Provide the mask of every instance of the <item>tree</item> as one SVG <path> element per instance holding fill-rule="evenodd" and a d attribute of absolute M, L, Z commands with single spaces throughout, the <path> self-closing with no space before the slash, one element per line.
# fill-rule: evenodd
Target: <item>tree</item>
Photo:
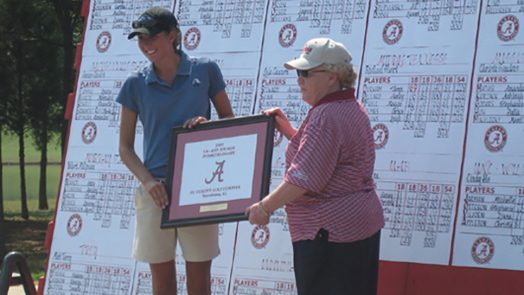
<path fill-rule="evenodd" d="M 54 17 L 54 8 L 49 2 L 39 2 L 38 9 L 40 12 L 40 16 L 36 25 L 31 28 L 31 33 L 35 40 L 33 48 L 40 56 L 45 56 L 48 58 L 41 58 L 34 61 L 31 73 L 32 79 L 32 85 L 29 91 L 29 114 L 31 134 L 36 147 L 40 151 L 39 200 L 38 209 L 48 209 L 46 179 L 47 181 L 47 146 L 52 136 L 52 130 L 56 131 L 61 124 L 56 124 L 63 120 L 63 109 L 61 102 L 62 82 L 59 77 L 62 69 L 62 64 L 63 50 L 61 41 L 62 35 L 60 31 L 56 17 Z"/>
<path fill-rule="evenodd" d="M 0 222 L 4 221 L 4 207 L 3 202 L 4 198 L 3 189 L 3 177 L 1 177 L 3 174 L 3 169 L 2 146 L 2 137 L 4 133 L 5 127 L 5 118 L 4 114 L 6 113 L 6 97 L 10 87 L 11 83 L 9 83 L 9 76 L 7 72 L 5 67 L 0 67 L 0 81 L 3 81 L 5 85 L 0 86 Z M 0 64 L 7 64 L 7 59 L 6 61 L 5 55 L 0 55 Z M 0 28 L 0 38 L 3 38 L 4 34 Z M 4 52 L 3 47 L 1 42 L 0 45 L 0 52 Z"/>
<path fill-rule="evenodd" d="M 25 69 L 25 53 L 26 47 L 23 41 L 23 21 L 19 18 L 25 18 L 25 12 L 14 0 L 4 0 L 1 2 L 0 15 L 2 34 L 2 42 L 1 46 L 4 56 L 2 57 L 6 62 L 3 66 L 3 70 L 10 78 L 6 83 L 3 100 L 5 104 L 4 111 L 5 126 L 7 130 L 16 134 L 19 136 L 19 158 L 21 185 L 21 209 L 23 218 L 28 218 L 27 197 L 25 183 L 24 135 L 26 126 L 25 113 L 25 94 L 27 87 L 24 83 Z"/>
<path fill-rule="evenodd" d="M 46 86 L 39 89 L 33 89 L 33 116 L 32 114 L 33 137 L 37 146 L 41 153 L 40 166 L 39 197 L 39 209 L 48 209 L 46 190 L 47 145 L 51 137 L 50 134 L 55 131 L 61 134 L 62 153 L 65 145 L 65 137 L 67 130 L 67 122 L 62 118 L 66 107 L 68 96 L 73 87 L 74 77 L 73 65 L 74 61 L 75 44 L 79 41 L 82 31 L 82 24 L 80 16 L 82 0 L 46 0 L 41 5 L 42 16 L 41 21 L 44 25 L 36 28 L 45 28 L 48 36 L 47 45 L 41 48 L 39 52 L 48 52 L 50 57 L 54 55 L 55 59 L 46 59 L 39 68 L 47 69 L 48 73 L 39 77 L 46 82 L 39 84 Z M 41 77 L 51 77 L 61 77 L 61 79 L 53 79 L 49 80 Z M 42 114 L 41 110 L 45 110 L 46 116 Z M 35 128 L 39 126 L 46 128 Z"/>
<path fill-rule="evenodd" d="M 2 42 L 2 40 L 6 40 L 8 35 L 6 31 L 6 23 L 5 26 L 2 20 L 4 20 L 3 15 L 5 11 L 5 4 L 3 0 L 0 0 L 0 64 L 3 65 L 0 69 L 0 80 L 1 84 L 0 89 L 0 176 L 4 175 L 3 174 L 2 141 L 2 137 L 9 129 L 6 125 L 6 118 L 8 102 L 8 98 L 10 94 L 14 93 L 13 81 L 12 76 L 10 73 L 10 59 L 7 53 L 8 49 L 6 42 Z M 3 202 L 4 198 L 3 191 L 4 186 L 3 177 L 0 177 L 0 221 L 4 221 L 4 209 Z"/>
<path fill-rule="evenodd" d="M 26 75 L 26 64 L 27 58 L 25 44 L 19 39 L 15 39 L 12 45 L 11 51 L 14 58 L 15 68 L 15 86 L 16 88 L 11 107 L 13 112 L 7 113 L 11 115 L 11 129 L 18 135 L 19 149 L 19 167 L 20 175 L 21 209 L 21 217 L 28 220 L 29 214 L 27 204 L 27 196 L 25 170 L 25 133 L 27 129 L 27 121 L 28 121 L 26 108 L 27 104 L 27 84 Z"/>
<path fill-rule="evenodd" d="M 1 145 L 2 147 L 2 125 L 4 125 L 0 122 L 0 223 L 4 221 L 4 217 L 3 192 L 3 176 L 2 178 L 3 172 L 3 167 L 2 150 Z M 0 121 L 4 121 L 3 120 L 3 115 L 0 119 Z"/>
<path fill-rule="evenodd" d="M 60 131 L 64 140 L 67 125 L 63 118 L 68 96 L 72 89 L 74 80 L 73 68 L 75 44 L 81 36 L 82 25 L 80 17 L 81 0 L 54 0 L 34 1 L 0 0 L 0 60 L 3 65 L 0 70 L 0 78 L 6 76 L 0 91 L 3 119 L 0 123 L 0 133 L 2 128 L 17 135 L 19 140 L 19 158 L 22 217 L 28 219 L 25 171 L 25 135 L 29 129 L 40 154 L 39 208 L 43 209 L 47 208 L 46 184 L 47 146 L 53 132 Z M 3 206 L 0 180 L 0 213 L 3 213 Z M 0 173 L 2 167 L 0 162 Z"/>
<path fill-rule="evenodd" d="M 43 57 L 40 52 L 45 46 L 49 46 L 49 42 L 46 38 L 45 23 L 41 23 L 43 9 L 41 2 L 29 1 L 1 0 L 2 8 L 0 14 L 2 35 L 9 38 L 2 38 L 2 49 L 5 54 L 4 58 L 8 61 L 5 65 L 5 70 L 12 79 L 11 86 L 5 92 L 5 105 L 4 114 L 6 127 L 18 136 L 19 148 L 18 158 L 19 156 L 21 215 L 25 220 L 29 218 L 27 203 L 27 196 L 25 170 L 25 135 L 30 128 L 31 108 L 32 98 L 43 89 L 50 86 L 46 80 L 55 78 L 44 72 L 48 69 L 38 67 L 47 57 Z M 41 113 L 47 114 L 40 109 Z"/>
<path fill-rule="evenodd" d="M 62 71 L 62 78 L 63 86 L 61 96 L 61 104 L 65 110 L 69 93 L 73 90 L 74 74 L 73 68 L 74 60 L 75 46 L 80 40 L 82 33 L 82 24 L 80 15 L 82 4 L 82 0 L 46 0 L 54 6 L 55 14 L 57 18 L 62 35 L 63 58 Z M 62 121 L 63 123 L 61 129 L 61 145 L 64 149 L 67 129 L 67 121 Z"/>
<path fill-rule="evenodd" d="M 4 221 L 4 208 L 3 201 L 4 197 L 3 192 L 3 179 L 2 174 L 3 176 L 3 167 L 2 148 L 3 124 L 4 118 L 1 114 L 0 117 L 0 223 Z M 0 112 L 2 112 L 3 108 L 0 108 Z"/>
<path fill-rule="evenodd" d="M 47 146 L 52 136 L 52 123 L 56 122 L 56 118 L 61 116 L 60 97 L 61 85 L 60 81 L 56 78 L 60 69 L 57 65 L 55 58 L 41 59 L 35 67 L 37 69 L 45 69 L 46 72 L 35 73 L 34 84 L 30 91 L 30 105 L 29 114 L 31 129 L 31 134 L 36 147 L 40 152 L 40 160 L 39 189 L 38 193 L 39 197 L 38 209 L 48 209 L 46 179 L 47 181 Z M 51 54 L 46 56 L 52 57 L 56 49 L 50 46 L 43 46 L 39 52 Z"/>

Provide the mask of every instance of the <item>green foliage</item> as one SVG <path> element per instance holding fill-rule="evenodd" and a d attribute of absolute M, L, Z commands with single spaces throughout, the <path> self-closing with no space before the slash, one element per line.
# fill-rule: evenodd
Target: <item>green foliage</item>
<path fill-rule="evenodd" d="M 38 150 L 46 152 L 45 147 L 50 148 L 48 159 L 52 162 L 59 162 L 61 155 L 60 147 L 64 142 L 56 143 L 57 137 L 64 139 L 66 123 L 63 118 L 67 95 L 72 89 L 74 81 L 73 65 L 74 51 L 77 42 L 81 42 L 82 21 L 79 16 L 82 0 L 42 0 L 36 1 L 0 0 L 0 131 L 2 135 L 2 161 L 13 163 L 24 161 L 31 163 L 19 172 L 19 165 L 4 166 L 3 181 L 0 187 L 5 194 L 0 194 L 0 200 L 5 206 L 5 222 L 0 222 L 0 253 L 6 249 L 18 250 L 26 255 L 35 279 L 43 274 L 45 252 L 42 248 L 47 223 L 53 216 L 52 210 L 38 210 L 38 179 L 41 172 L 35 164 L 40 161 L 41 155 Z M 60 165 L 48 165 L 47 185 L 50 207 L 54 207 L 60 172 Z M 28 195 L 27 206 L 31 211 L 29 220 L 23 220 L 18 217 L 20 213 L 20 195 L 24 194 L 19 184 L 23 170 L 27 170 Z M 18 138 L 26 146 L 19 154 L 18 145 Z M 23 159 L 27 152 L 27 160 Z"/>
<path fill-rule="evenodd" d="M 47 142 L 50 122 L 55 122 L 54 118 L 59 116 L 63 113 L 60 108 L 61 82 L 59 78 L 62 70 L 59 58 L 61 49 L 61 35 L 52 5 L 45 1 L 31 1 L 3 0 L 0 15 L 0 33 L 10 38 L 1 38 L 0 46 L 5 54 L 3 58 L 7 62 L 2 75 L 10 79 L 13 86 L 4 91 L 5 103 L 3 112 L 8 130 L 20 134 L 32 126 L 33 135 L 38 148 L 45 146 Z"/>
<path fill-rule="evenodd" d="M 0 38 L 1 60 L 7 63 L 1 70 L 0 77 L 5 77 L 11 86 L 2 91 L 3 101 L 0 112 L 3 116 L 2 124 L 0 128 L 17 135 L 19 142 L 18 162 L 23 164 L 25 160 L 25 135 L 29 131 L 36 149 L 42 151 L 40 155 L 41 163 L 45 166 L 47 162 L 47 146 L 51 137 L 51 130 L 60 130 L 63 125 L 62 115 L 65 104 L 63 82 L 65 66 L 70 64 L 63 62 L 63 55 L 65 39 L 70 40 L 62 32 L 55 8 L 58 3 L 50 0 L 45 1 L 0 0 L 0 35 L 8 38 Z M 21 214 L 24 218 L 28 217 L 26 202 L 27 198 L 25 165 L 20 167 L 20 194 L 22 209 Z M 44 180 L 39 187 L 40 204 L 41 208 L 47 208 L 46 191 L 46 184 Z M 40 172 L 42 179 L 46 179 L 46 169 L 42 168 Z M 71 73 L 70 69 L 66 70 Z"/>

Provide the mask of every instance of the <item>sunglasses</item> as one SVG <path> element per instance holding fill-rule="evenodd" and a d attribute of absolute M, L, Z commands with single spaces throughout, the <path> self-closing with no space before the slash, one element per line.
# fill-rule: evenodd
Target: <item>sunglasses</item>
<path fill-rule="evenodd" d="M 296 72 L 298 77 L 308 78 L 309 77 L 311 73 L 320 72 L 329 72 L 326 70 L 298 70 L 297 68 Z"/>
<path fill-rule="evenodd" d="M 158 21 L 149 15 L 145 14 L 143 15 L 142 15 L 136 20 L 132 22 L 132 27 L 133 29 L 142 28 L 150 28 L 156 25 Z"/>

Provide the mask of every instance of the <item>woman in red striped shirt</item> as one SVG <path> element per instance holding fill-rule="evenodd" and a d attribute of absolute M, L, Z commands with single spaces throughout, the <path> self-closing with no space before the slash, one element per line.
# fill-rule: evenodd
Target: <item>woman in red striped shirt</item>
<path fill-rule="evenodd" d="M 376 294 L 377 289 L 380 231 L 384 224 L 383 212 L 372 178 L 375 156 L 373 134 L 367 114 L 360 102 L 356 100 L 354 86 L 357 75 L 351 61 L 351 55 L 342 44 L 328 38 L 316 38 L 307 42 L 299 58 L 285 63 L 286 69 L 296 69 L 303 100 L 312 106 L 298 130 L 292 127 L 285 114 L 278 108 L 267 110 L 265 114 L 275 116 L 277 130 L 286 136 L 289 142 L 286 152 L 286 171 L 284 179 L 280 185 L 261 201 L 246 209 L 252 224 L 267 224 L 273 211 L 285 205 L 293 245 L 295 278 L 299 295 L 308 294 Z"/>

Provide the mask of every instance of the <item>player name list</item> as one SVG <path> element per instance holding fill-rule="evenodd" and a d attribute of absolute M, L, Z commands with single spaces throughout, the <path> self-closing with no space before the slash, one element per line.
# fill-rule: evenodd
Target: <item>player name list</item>
<path fill-rule="evenodd" d="M 122 170 L 116 170 L 116 167 L 121 165 L 119 156 L 115 154 L 87 153 L 85 157 L 82 161 L 74 160 L 68 160 L 65 167 L 66 170 L 62 193 L 59 206 L 61 212 L 79 212 L 91 214 L 94 221 L 100 221 L 102 228 L 108 228 L 114 226 L 113 219 L 120 217 L 120 222 L 117 226 L 121 229 L 128 229 L 134 216 L 134 210 L 132 202 L 132 197 L 134 189 L 137 185 L 136 179 L 130 174 Z M 108 165 L 113 167 L 108 169 Z"/>

